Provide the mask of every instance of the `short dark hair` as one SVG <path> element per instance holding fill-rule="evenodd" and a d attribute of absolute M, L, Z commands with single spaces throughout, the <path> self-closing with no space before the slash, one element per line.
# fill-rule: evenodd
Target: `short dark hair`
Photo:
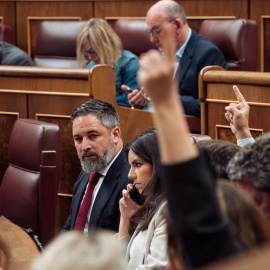
<path fill-rule="evenodd" d="M 234 143 L 227 141 L 214 139 L 212 140 L 202 141 L 197 144 L 198 148 L 201 149 L 205 149 L 206 152 L 209 158 L 211 168 L 212 168 L 216 175 L 216 177 L 222 178 L 229 179 L 229 177 L 227 171 L 227 166 L 229 162 L 238 151 L 240 150 L 240 146 L 239 146 Z"/>
<path fill-rule="evenodd" d="M 71 117 L 71 121 L 73 124 L 74 119 L 81 116 L 85 116 L 90 114 L 94 114 L 97 118 L 101 120 L 102 124 L 109 129 L 111 129 L 115 127 L 120 127 L 120 123 L 119 116 L 115 108 L 110 103 L 100 100 L 91 100 L 86 102 L 81 105 L 72 113 Z"/>
<path fill-rule="evenodd" d="M 157 134 L 155 128 L 149 128 L 129 142 L 126 147 L 127 151 L 131 150 L 146 162 L 152 165 L 153 170 L 152 175 L 148 183 L 142 193 L 142 195 L 146 194 L 144 207 L 139 210 L 136 214 L 131 217 L 130 233 L 132 233 L 136 228 L 139 224 L 139 230 L 147 230 L 149 223 L 156 212 L 161 203 L 165 199 L 164 190 L 161 185 L 162 166 L 161 165 Z"/>
<path fill-rule="evenodd" d="M 242 148 L 240 150 L 233 158 L 229 163 L 227 168 L 228 174 L 230 179 L 234 181 L 251 181 L 255 188 L 266 192 L 270 195 L 270 133 L 267 133 L 263 136 L 257 138 L 253 144 L 249 144 Z"/>
<path fill-rule="evenodd" d="M 178 18 L 182 20 L 185 25 L 187 23 L 186 14 L 184 8 L 179 4 L 173 1 L 167 6 L 167 8 L 165 10 L 165 14 L 168 21 L 173 21 L 173 20 Z"/>

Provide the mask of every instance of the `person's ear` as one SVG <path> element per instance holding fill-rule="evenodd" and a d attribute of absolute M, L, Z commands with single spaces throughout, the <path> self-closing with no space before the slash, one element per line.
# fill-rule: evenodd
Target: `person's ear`
<path fill-rule="evenodd" d="M 174 24 L 177 31 L 181 30 L 183 23 L 180 19 L 174 19 L 174 21 L 172 23 Z"/>
<path fill-rule="evenodd" d="M 116 144 L 120 141 L 121 137 L 121 132 L 119 127 L 114 127 L 111 132 L 112 139 L 115 144 Z"/>

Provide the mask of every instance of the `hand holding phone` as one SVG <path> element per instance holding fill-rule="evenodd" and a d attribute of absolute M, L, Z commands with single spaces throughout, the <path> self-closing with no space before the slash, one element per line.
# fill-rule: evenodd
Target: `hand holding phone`
<path fill-rule="evenodd" d="M 131 199 L 136 203 L 139 205 L 142 205 L 143 203 L 143 199 L 139 192 L 140 191 L 136 188 L 134 184 L 133 183 L 133 188 L 128 191 Z"/>
<path fill-rule="evenodd" d="M 121 88 L 122 90 L 128 93 L 130 93 L 135 89 L 132 89 L 129 87 L 125 85 L 122 85 Z"/>

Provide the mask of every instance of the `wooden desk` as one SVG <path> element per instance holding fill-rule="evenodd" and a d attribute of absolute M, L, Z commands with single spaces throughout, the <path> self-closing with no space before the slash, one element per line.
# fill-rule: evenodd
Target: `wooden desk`
<path fill-rule="evenodd" d="M 270 113 L 270 73 L 250 72 L 224 71 L 221 67 L 206 67 L 200 72 L 199 79 L 199 97 L 201 101 L 201 130 L 202 134 L 206 134 L 214 138 L 227 140 L 235 142 L 235 137 L 232 133 L 225 117 L 225 106 L 233 102 L 238 102 L 232 89 L 232 85 L 237 85 L 250 107 L 250 116 L 249 123 L 252 134 L 256 137 L 270 131 L 270 117 L 268 117 Z"/>
<path fill-rule="evenodd" d="M 0 217 L 0 269 L 6 270 L 28 270 L 32 262 L 39 254 L 38 248 L 30 236 L 19 227 L 13 223 L 2 217 Z"/>

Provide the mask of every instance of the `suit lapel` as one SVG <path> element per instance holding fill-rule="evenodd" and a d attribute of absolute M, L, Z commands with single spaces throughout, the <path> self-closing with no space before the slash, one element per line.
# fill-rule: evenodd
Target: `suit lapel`
<path fill-rule="evenodd" d="M 122 162 L 124 157 L 125 159 L 125 153 L 123 148 L 120 153 L 119 155 L 111 166 L 105 177 L 96 197 L 91 213 L 89 225 L 89 227 L 93 227 L 95 228 L 97 226 L 103 211 L 103 210 L 115 189 L 118 184 L 118 183 L 117 179 L 119 175 L 121 175 L 123 169 Z"/>
<path fill-rule="evenodd" d="M 185 76 L 185 75 L 191 64 L 194 52 L 195 46 L 196 46 L 197 34 L 193 29 L 192 32 L 189 42 L 188 40 L 188 42 L 184 52 L 181 60 L 180 61 L 180 73 L 178 78 L 179 84 L 179 89 L 181 89 L 180 86 L 181 82 Z"/>

